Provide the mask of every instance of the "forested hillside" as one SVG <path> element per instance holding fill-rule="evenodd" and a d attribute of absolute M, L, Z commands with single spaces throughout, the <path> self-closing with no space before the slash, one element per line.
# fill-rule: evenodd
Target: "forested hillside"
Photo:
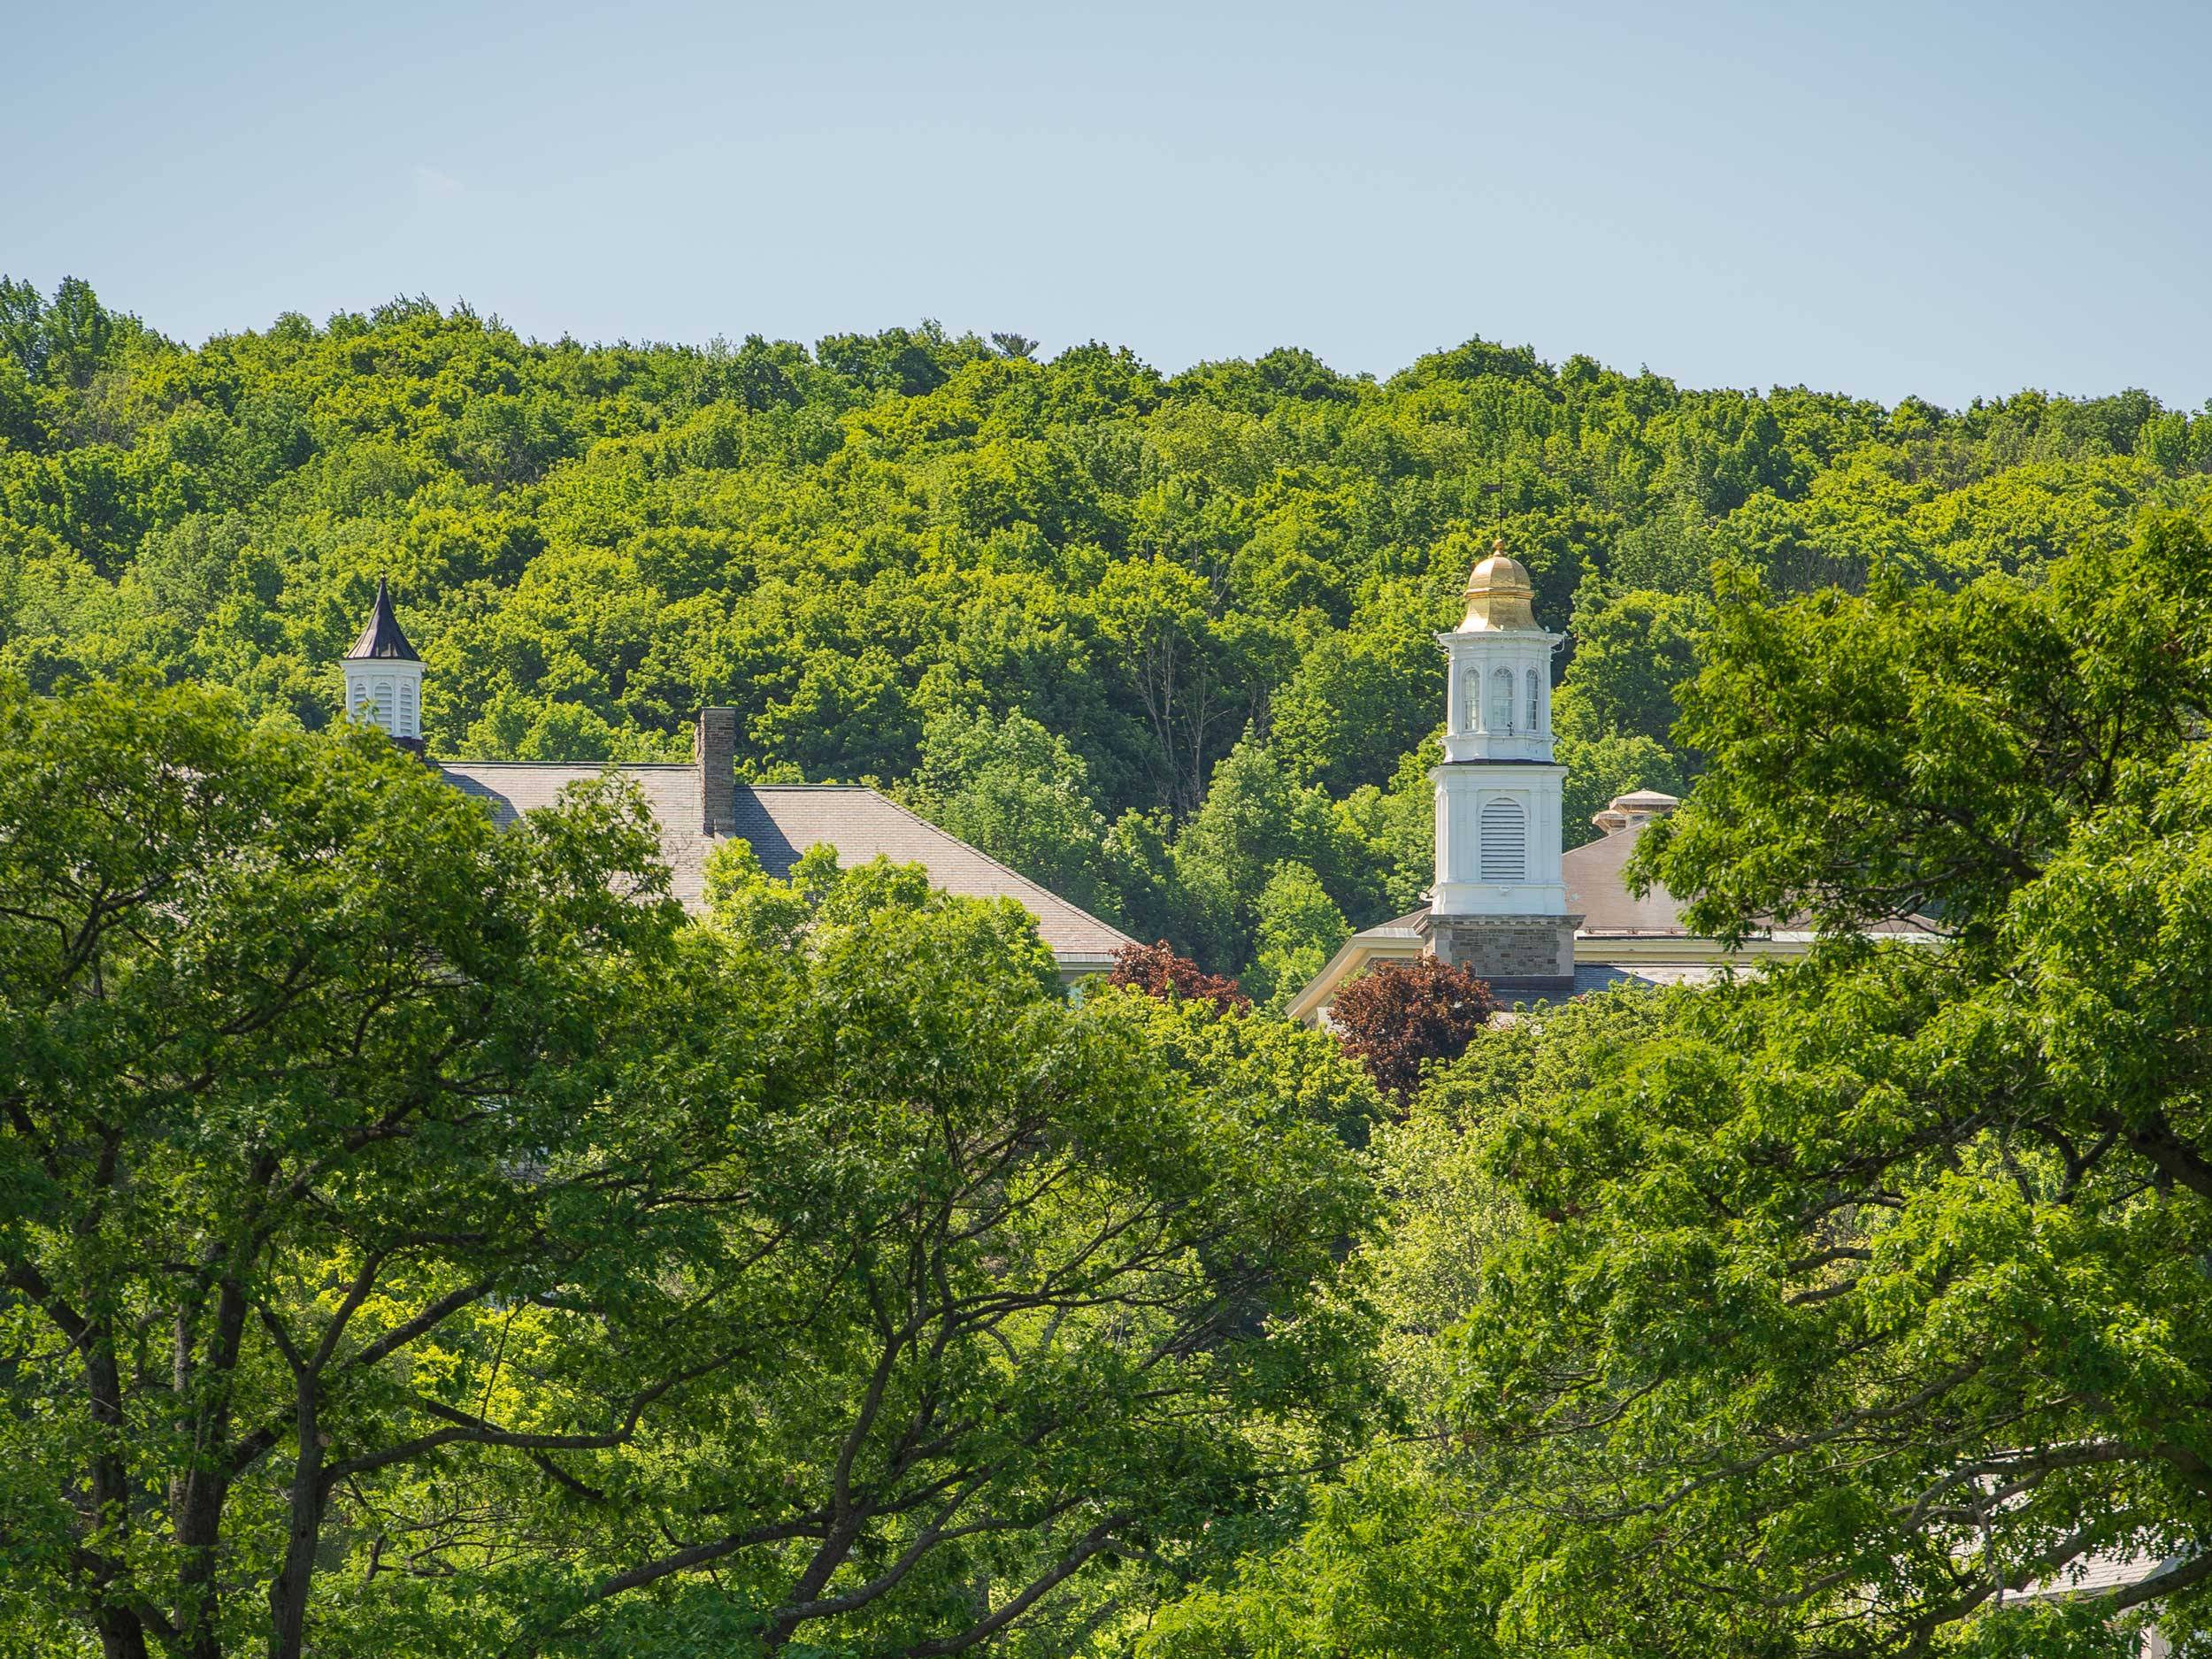
<path fill-rule="evenodd" d="M 1627 787 L 1681 787 L 1698 757 L 1673 746 L 1671 685 L 1687 671 L 1717 557 L 1745 563 L 1777 593 L 1861 584 L 1877 565 L 1947 584 L 2122 534 L 2140 503 L 2196 502 L 2212 464 L 2212 415 L 2170 411 L 2139 391 L 2079 402 L 2029 393 L 1955 412 L 1797 389 L 1688 391 L 1663 378 L 1471 340 L 1382 381 L 1341 375 L 1295 348 L 1169 375 L 1097 343 L 1041 362 L 1019 335 L 951 336 L 933 325 L 817 342 L 603 346 L 526 341 L 495 319 L 420 299 L 178 346 L 70 281 L 49 300 L 21 281 L 0 285 L 0 657 L 39 689 L 135 665 L 236 687 L 252 708 L 322 726 L 337 706 L 334 668 L 384 570 L 428 666 L 425 713 L 434 754 L 565 760 L 681 757 L 695 706 L 726 702 L 742 711 L 741 767 L 756 780 L 876 780 L 955 830 L 1147 937 L 1161 935 L 1279 996 L 1354 926 L 1407 907 L 1428 880 L 1429 810 L 1419 753 L 1442 704 L 1434 628 L 1451 626 L 1466 571 L 1495 535 L 1535 572 L 1541 617 L 1571 633 L 1556 703 L 1572 824 Z"/>

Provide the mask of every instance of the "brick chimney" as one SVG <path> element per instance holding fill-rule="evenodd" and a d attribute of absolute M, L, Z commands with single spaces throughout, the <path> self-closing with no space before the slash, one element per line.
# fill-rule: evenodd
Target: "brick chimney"
<path fill-rule="evenodd" d="M 703 828 L 712 834 L 735 833 L 734 764 L 737 728 L 737 710 L 728 707 L 706 707 L 699 710 L 695 733 L 695 764 L 700 772 L 703 807 Z"/>

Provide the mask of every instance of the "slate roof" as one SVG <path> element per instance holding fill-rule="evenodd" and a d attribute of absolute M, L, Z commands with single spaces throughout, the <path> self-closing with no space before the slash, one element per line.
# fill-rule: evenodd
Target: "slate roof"
<path fill-rule="evenodd" d="M 351 649 L 346 654 L 347 661 L 372 658 L 420 661 L 418 654 L 401 629 L 393 611 L 386 579 L 380 575 L 376 597 L 371 617 Z"/>
<path fill-rule="evenodd" d="M 1683 920 L 1681 902 L 1662 886 L 1640 899 L 1624 885 L 1622 872 L 1647 824 L 1639 823 L 1563 853 L 1562 866 L 1568 913 L 1582 915 L 1577 938 L 1660 938 L 1691 939 L 1696 937 Z M 1777 941 L 1802 943 L 1812 938 L 1802 920 L 1778 923 L 1769 920 L 1766 935 Z M 1886 920 L 1870 925 L 1865 931 L 1878 934 L 1921 934 L 1930 930 L 1911 921 Z"/>
<path fill-rule="evenodd" d="M 1609 833 L 1562 854 L 1562 878 L 1566 889 L 1566 911 L 1583 917 L 1578 933 L 1690 936 L 1681 919 L 1681 904 L 1662 887 L 1640 899 L 1623 884 L 1622 871 L 1644 827 L 1640 825 Z"/>
<path fill-rule="evenodd" d="M 1686 926 L 1679 900 L 1662 887 L 1640 898 L 1626 888 L 1621 873 L 1647 822 L 1639 822 L 1562 854 L 1566 913 L 1582 917 L 1576 933 L 1573 994 L 1579 995 L 1620 986 L 1701 984 L 1713 980 L 1730 966 L 1729 956 Z M 1411 956 L 1423 951 L 1425 907 L 1354 933 L 1288 1007 L 1294 1018 L 1317 1014 L 1338 984 L 1373 959 Z M 1812 933 L 1786 926 L 1769 929 L 1747 946 L 1747 962 L 1763 956 L 1801 955 L 1814 939 Z M 1923 935 L 1927 930 L 1910 922 L 1883 922 L 1868 930 L 1881 934 Z"/>
<path fill-rule="evenodd" d="M 1354 936 L 1358 939 L 1382 941 L 1411 941 L 1417 943 L 1424 938 L 1420 923 L 1430 914 L 1425 905 L 1413 911 L 1361 931 Z"/>
<path fill-rule="evenodd" d="M 1041 936 L 1066 972 L 1103 969 L 1113 952 L 1132 941 L 1129 936 L 925 820 L 874 790 L 856 786 L 735 785 L 733 822 L 770 874 L 781 876 L 808 848 L 825 842 L 836 847 L 842 868 L 879 856 L 922 864 L 940 890 L 970 896 L 1015 898 L 1037 918 Z M 708 855 L 723 837 L 707 830 L 701 772 L 694 764 L 621 764 L 611 769 L 639 787 L 661 829 L 663 856 L 670 865 L 673 894 L 689 909 L 703 902 L 703 866 Z M 601 776 L 601 765 L 488 762 L 439 762 L 441 772 L 463 793 L 487 802 L 503 826 L 524 811 L 551 804 L 568 784 Z"/>
<path fill-rule="evenodd" d="M 1640 900 L 1623 885 L 1621 871 L 1643 827 L 1640 825 L 1564 852 L 1561 860 L 1567 912 L 1583 917 L 1576 933 L 1578 942 L 1606 939 L 1694 939 L 1681 920 L 1679 902 L 1662 887 Z M 1590 950 L 1578 947 L 1575 991 L 1579 993 L 1620 983 L 1671 983 L 1711 978 L 1711 964 L 1703 963 L 1675 964 L 1640 962 L 1632 968 L 1588 960 Z M 1425 906 L 1353 934 L 1350 944 L 1379 947 L 1380 955 L 1419 949 L 1424 935 L 1421 925 L 1428 913 Z"/>
<path fill-rule="evenodd" d="M 671 868 L 672 894 L 690 910 L 703 903 L 703 864 L 715 840 L 706 833 L 700 772 L 695 765 L 681 764 L 559 764 L 441 760 L 435 763 L 446 780 L 463 794 L 486 802 L 501 828 L 510 826 L 521 813 L 553 805 L 569 784 L 593 781 L 610 769 L 639 788 L 660 830 L 663 856 Z"/>
<path fill-rule="evenodd" d="M 2022 1599 L 2048 1601 L 2104 1597 L 2134 1586 L 2154 1575 L 2182 1565 L 2186 1556 L 2157 1556 L 2146 1552 L 2123 1549 L 2111 1552 L 2101 1552 L 2080 1558 L 2052 1578 L 2031 1583 L 2016 1594 Z M 2139 1650 L 2146 1659 L 2170 1654 L 2173 1650 L 2162 1633 L 2153 1627 Z"/>
<path fill-rule="evenodd" d="M 837 848 L 841 866 L 849 867 L 881 855 L 897 862 L 920 863 L 929 872 L 933 885 L 948 893 L 980 897 L 1011 896 L 1039 919 L 1041 935 L 1064 964 L 1071 957 L 1105 959 L 1133 941 L 1127 935 L 872 789 L 856 785 L 738 785 L 735 800 L 734 826 L 771 873 L 780 875 L 810 846 L 826 842 Z"/>

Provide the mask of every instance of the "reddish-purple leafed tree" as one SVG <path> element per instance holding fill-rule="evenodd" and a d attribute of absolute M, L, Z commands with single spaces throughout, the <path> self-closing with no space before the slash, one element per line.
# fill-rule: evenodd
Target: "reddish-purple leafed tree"
<path fill-rule="evenodd" d="M 1459 1058 L 1499 1005 L 1488 985 L 1468 970 L 1425 955 L 1409 961 L 1381 962 L 1346 984 L 1337 993 L 1331 1016 L 1345 1051 L 1363 1064 L 1379 1087 L 1403 1103 L 1418 1086 L 1424 1062 Z"/>
<path fill-rule="evenodd" d="M 1190 959 L 1176 954 L 1164 940 L 1150 946 L 1133 943 L 1118 950 L 1107 982 L 1116 987 L 1133 987 L 1157 998 L 1205 999 L 1211 1002 L 1223 1012 L 1248 1010 L 1251 1002 L 1233 977 L 1209 973 Z"/>

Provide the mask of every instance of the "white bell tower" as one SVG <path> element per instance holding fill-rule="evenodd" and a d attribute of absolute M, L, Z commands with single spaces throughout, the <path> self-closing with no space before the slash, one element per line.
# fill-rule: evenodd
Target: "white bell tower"
<path fill-rule="evenodd" d="M 1532 585 L 1524 566 L 1505 554 L 1502 537 L 1468 580 L 1466 615 L 1456 629 L 1437 636 L 1449 660 L 1448 710 L 1443 762 L 1429 773 L 1434 786 L 1436 872 L 1427 923 L 1431 949 L 1448 960 L 1462 962 L 1504 989 L 1556 995 L 1571 987 L 1573 929 L 1579 918 L 1568 918 L 1562 871 L 1563 767 L 1554 762 L 1549 660 L 1563 637 L 1543 629 L 1532 617 Z"/>
<path fill-rule="evenodd" d="M 421 754 L 420 694 L 423 664 L 394 617 L 387 580 L 380 574 L 372 616 L 343 660 L 347 717 L 380 728 L 403 747 Z"/>

